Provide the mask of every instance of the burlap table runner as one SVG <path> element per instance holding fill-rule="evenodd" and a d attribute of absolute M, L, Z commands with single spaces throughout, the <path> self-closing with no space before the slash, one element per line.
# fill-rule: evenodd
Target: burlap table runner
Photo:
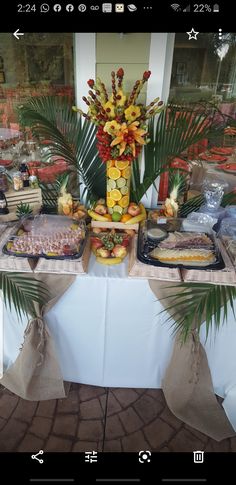
<path fill-rule="evenodd" d="M 162 383 L 162 387 L 166 400 L 168 406 L 174 415 L 192 427 L 209 436 L 215 440 L 220 441 L 236 434 L 229 421 L 223 409 L 218 402 L 215 396 L 209 367 L 205 351 L 199 340 L 196 330 L 193 328 L 191 334 L 186 343 L 182 344 L 178 333 L 175 339 L 173 352 Z M 149 280 L 149 284 L 152 291 L 165 308 L 171 304 L 168 295 L 184 290 L 182 288 L 169 290 L 173 283 L 160 282 L 155 280 Z"/>
<path fill-rule="evenodd" d="M 44 320 L 45 315 L 55 304 L 64 293 L 71 285 L 75 279 L 74 275 L 41 274 L 34 277 L 44 282 L 49 289 L 50 295 L 49 300 L 42 309 L 35 305 L 38 317 L 31 320 L 26 328 L 24 342 L 21 350 L 15 362 L 4 374 L 0 382 L 4 386 L 14 393 L 27 400 L 46 400 L 66 397 L 67 390 L 64 385 L 61 371 L 57 359 L 56 352 L 51 335 Z"/>

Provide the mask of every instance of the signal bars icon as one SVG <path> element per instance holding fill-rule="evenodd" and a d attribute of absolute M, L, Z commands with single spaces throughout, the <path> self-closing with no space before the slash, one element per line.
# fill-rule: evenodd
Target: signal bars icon
<path fill-rule="evenodd" d="M 183 12 L 190 12 L 191 6 L 189 3 L 188 7 L 187 5 L 185 9 L 183 9 Z"/>

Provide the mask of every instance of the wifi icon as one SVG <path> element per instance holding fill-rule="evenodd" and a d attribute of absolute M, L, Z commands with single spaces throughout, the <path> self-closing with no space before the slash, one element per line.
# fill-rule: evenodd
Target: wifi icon
<path fill-rule="evenodd" d="M 171 8 L 176 11 L 181 11 L 181 8 L 179 4 L 171 4 Z"/>

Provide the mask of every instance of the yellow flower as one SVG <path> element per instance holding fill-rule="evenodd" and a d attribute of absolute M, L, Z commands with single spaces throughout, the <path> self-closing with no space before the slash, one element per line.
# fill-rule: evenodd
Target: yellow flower
<path fill-rule="evenodd" d="M 114 118 L 115 116 L 115 107 L 111 101 L 107 101 L 103 107 L 106 113 L 109 118 Z"/>
<path fill-rule="evenodd" d="M 127 98 L 125 94 L 123 92 L 121 88 L 117 93 L 117 95 L 116 102 L 118 107 L 123 107 L 125 103 Z"/>
<path fill-rule="evenodd" d="M 136 121 L 128 125 L 126 123 L 122 123 L 120 130 L 116 133 L 116 137 L 112 142 L 110 145 L 112 147 L 119 144 L 119 156 L 123 154 L 126 148 L 127 143 L 131 148 L 133 157 L 136 157 L 136 153 L 135 142 L 141 145 L 145 145 L 145 139 L 144 141 L 143 136 L 147 133 L 145 130 L 137 128 L 139 124 L 140 123 Z M 129 138 L 129 142 L 127 142 L 127 137 Z"/>
<path fill-rule="evenodd" d="M 120 131 L 121 126 L 116 120 L 112 120 L 114 121 L 106 122 L 106 123 L 103 130 L 111 135 L 116 135 L 116 133 L 119 129 Z"/>
<path fill-rule="evenodd" d="M 141 112 L 139 106 L 131 105 L 125 110 L 125 117 L 127 121 L 132 122 L 134 121 L 140 116 Z"/>

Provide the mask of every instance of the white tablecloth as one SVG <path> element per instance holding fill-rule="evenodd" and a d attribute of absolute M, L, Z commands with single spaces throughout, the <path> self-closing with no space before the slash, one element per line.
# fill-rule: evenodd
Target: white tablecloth
<path fill-rule="evenodd" d="M 127 271 L 126 262 L 114 267 L 98 265 L 92 255 L 89 266 L 89 274 L 85 276 L 77 276 L 73 284 L 47 315 L 47 322 L 54 339 L 64 380 L 93 385 L 114 387 L 161 388 L 161 382 L 171 355 L 173 343 L 171 324 L 165 324 L 165 315 L 159 315 L 162 306 L 151 291 L 147 279 L 130 279 L 126 277 Z M 212 333 L 205 344 L 205 326 L 202 326 L 201 339 L 207 354 L 215 392 L 224 398 L 224 407 L 232 424 L 236 431 L 236 325 L 234 317 L 230 310 L 227 324 L 221 327 L 217 334 Z M 26 322 L 19 324 L 13 312 L 4 311 L 4 363 L 6 368 L 14 362 L 23 339 L 23 335 Z"/>

